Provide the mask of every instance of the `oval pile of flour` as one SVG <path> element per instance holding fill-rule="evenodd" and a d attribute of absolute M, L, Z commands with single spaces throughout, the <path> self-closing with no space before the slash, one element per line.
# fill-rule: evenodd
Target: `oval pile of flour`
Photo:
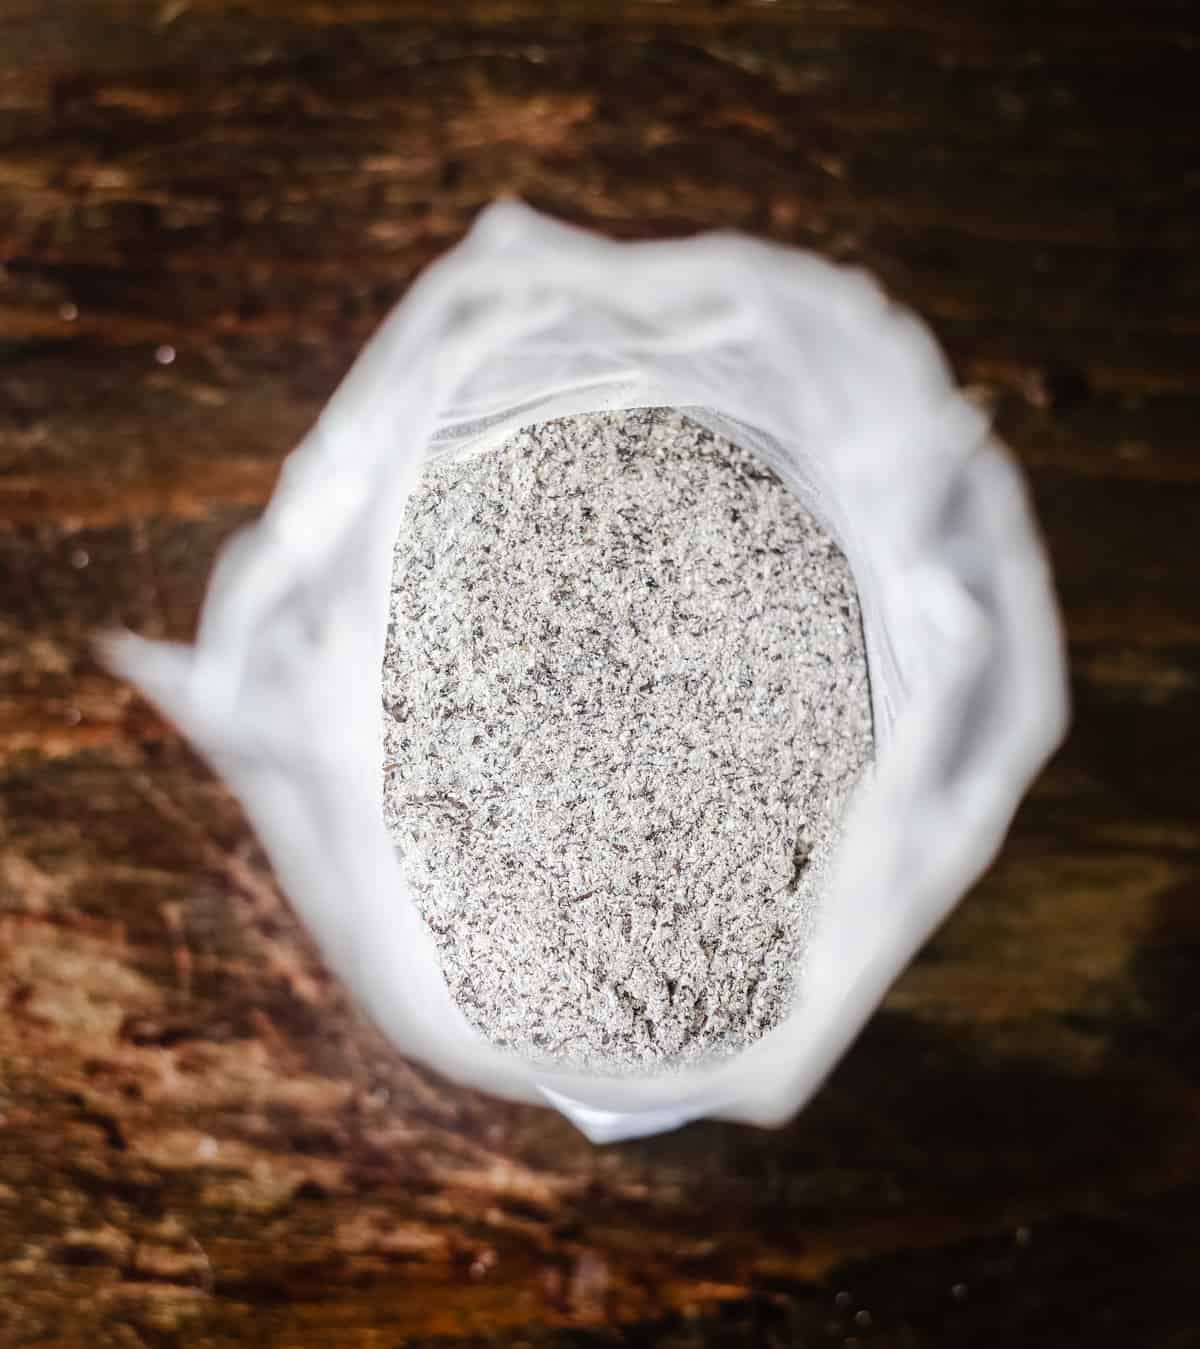
<path fill-rule="evenodd" d="M 408 505 L 395 549 L 391 617 L 383 674 L 385 819 L 457 1003 L 485 1037 L 532 1059 L 603 1072 L 642 1072 L 744 1047 L 783 1018 L 845 802 L 873 749 L 869 691 L 856 591 L 848 565 L 829 535 L 757 459 L 667 408 L 571 417 L 526 428 L 489 453 L 428 468 Z"/>

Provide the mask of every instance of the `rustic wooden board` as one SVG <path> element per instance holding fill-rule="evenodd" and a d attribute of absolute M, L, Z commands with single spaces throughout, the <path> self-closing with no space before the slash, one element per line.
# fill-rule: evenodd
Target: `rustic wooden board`
<path fill-rule="evenodd" d="M 375 0 L 6 0 L 0 22 L 0 998 L 0 1344 L 61 1346 L 747 1345 L 1032 1346 L 1200 1345 L 1194 1290 L 1200 1259 L 1200 393 L 1200 168 L 1194 109 L 1199 29 L 1192 3 L 712 2 L 484 0 L 456 7 Z M 867 264 L 929 319 L 1025 464 L 1056 567 L 1072 650 L 1076 728 L 1027 803 L 1001 860 L 911 969 L 811 1109 L 777 1134 L 707 1123 L 645 1142 L 594 1150 L 557 1117 L 455 1090 L 399 1059 L 351 1010 L 291 917 L 234 803 L 152 712 L 96 666 L 88 634 L 118 620 L 150 634 L 188 637 L 216 548 L 267 499 L 277 469 L 373 327 L 420 267 L 459 237 L 480 205 L 503 191 L 625 237 L 730 225 Z"/>

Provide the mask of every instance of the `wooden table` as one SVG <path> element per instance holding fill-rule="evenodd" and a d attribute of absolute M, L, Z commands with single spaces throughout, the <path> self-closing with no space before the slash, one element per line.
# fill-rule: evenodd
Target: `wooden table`
<path fill-rule="evenodd" d="M 1200 520 L 1198 21 L 1191 3 L 943 0 L 560 0 L 474 0 L 453 17 L 424 0 L 6 0 L 0 17 L 0 771 L 3 775 L 0 913 L 0 1344 L 7 1346 L 667 1346 L 1187 1346 L 1200 1344 Z M 234 803 L 164 724 L 92 659 L 88 634 L 110 621 L 186 640 L 216 548 L 267 499 L 276 471 L 374 326 L 421 266 L 458 238 L 482 203 L 505 191 L 624 237 L 730 226 L 864 262 L 929 319 L 1025 464 L 1052 552 L 1071 642 L 1076 728 L 1027 803 L 1001 860 L 906 975 L 811 1109 L 776 1134 L 710 1123 L 640 1143 L 595 1149 L 555 1116 L 453 1089 L 400 1059 L 354 1015 L 288 911 Z"/>

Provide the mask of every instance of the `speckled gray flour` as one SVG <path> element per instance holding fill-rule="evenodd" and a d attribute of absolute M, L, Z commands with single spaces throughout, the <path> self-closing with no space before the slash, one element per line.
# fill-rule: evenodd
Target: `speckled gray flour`
<path fill-rule="evenodd" d="M 410 502 L 395 550 L 391 617 L 384 668 L 386 822 L 460 1008 L 485 1037 L 535 1060 L 612 1072 L 643 1071 L 740 1049 L 783 1018 L 843 806 L 873 747 L 868 686 L 856 591 L 847 563 L 827 533 L 760 462 L 670 409 L 583 415 L 522 430 L 493 452 L 427 469 Z"/>

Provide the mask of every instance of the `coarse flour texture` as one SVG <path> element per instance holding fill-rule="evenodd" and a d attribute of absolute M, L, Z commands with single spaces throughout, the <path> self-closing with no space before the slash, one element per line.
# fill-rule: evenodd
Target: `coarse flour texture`
<path fill-rule="evenodd" d="M 640 1073 L 739 1050 L 785 1016 L 846 798 L 872 753 L 872 722 L 857 594 L 849 567 L 830 536 L 760 461 L 669 408 L 570 417 L 526 428 L 490 452 L 428 467 L 408 503 L 395 549 L 390 621 L 383 674 L 385 819 L 416 902 L 433 934 L 449 989 L 467 1017 L 486 1038 L 536 1061 L 606 1073 Z"/>

